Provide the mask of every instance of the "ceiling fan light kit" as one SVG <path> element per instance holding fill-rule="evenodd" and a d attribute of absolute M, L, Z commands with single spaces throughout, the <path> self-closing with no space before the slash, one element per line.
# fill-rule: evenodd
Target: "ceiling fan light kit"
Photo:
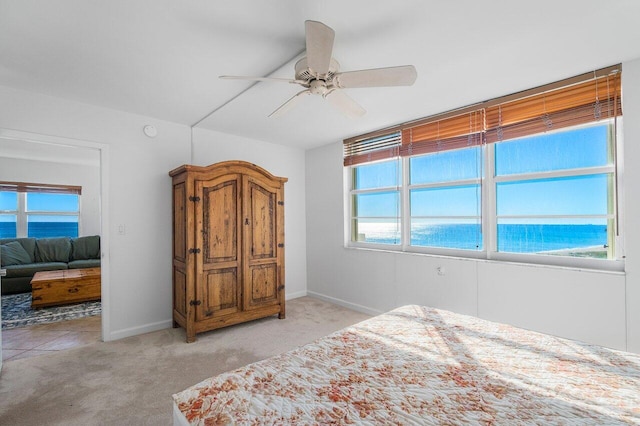
<path fill-rule="evenodd" d="M 417 73 L 413 65 L 352 71 L 339 73 L 340 65 L 332 56 L 333 45 L 335 36 L 334 30 L 320 22 L 307 20 L 305 24 L 306 42 L 306 56 L 295 63 L 295 76 L 293 80 L 265 77 L 223 76 L 219 77 L 226 79 L 240 79 L 260 81 L 286 82 L 299 85 L 306 88 L 292 97 L 270 114 L 269 117 L 275 117 L 283 114 L 292 108 L 306 95 L 319 95 L 326 99 L 334 107 L 349 117 L 359 117 L 365 114 L 366 110 L 346 94 L 342 89 L 351 88 L 383 87 L 390 86 L 411 86 L 417 78 Z"/>

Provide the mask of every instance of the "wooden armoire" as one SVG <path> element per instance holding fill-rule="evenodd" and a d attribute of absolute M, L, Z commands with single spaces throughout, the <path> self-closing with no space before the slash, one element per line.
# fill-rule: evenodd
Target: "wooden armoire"
<path fill-rule="evenodd" d="M 284 267 L 284 184 L 288 179 L 274 176 L 259 166 L 244 161 L 227 161 L 204 167 L 184 165 L 169 172 L 173 180 L 173 326 L 186 328 L 186 342 L 193 342 L 197 333 L 277 314 L 285 319 Z"/>

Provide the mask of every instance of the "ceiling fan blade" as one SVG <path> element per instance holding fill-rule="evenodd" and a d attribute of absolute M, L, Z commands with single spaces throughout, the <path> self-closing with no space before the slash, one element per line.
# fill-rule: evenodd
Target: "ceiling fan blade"
<path fill-rule="evenodd" d="M 362 70 L 340 73 L 335 75 L 333 81 L 336 86 L 342 88 L 384 87 L 387 86 L 409 86 L 413 84 L 417 77 L 416 68 L 412 65 L 383 68 Z"/>
<path fill-rule="evenodd" d="M 351 118 L 355 118 L 360 117 L 366 114 L 366 110 L 350 97 L 344 93 L 344 91 L 338 89 L 334 89 L 326 95 L 325 94 L 325 98 L 332 105 L 336 108 L 340 110 L 342 113 Z"/>
<path fill-rule="evenodd" d="M 277 117 L 285 113 L 291 109 L 301 100 L 304 95 L 310 95 L 311 93 L 308 89 L 300 92 L 295 95 L 288 100 L 269 115 L 269 117 Z"/>
<path fill-rule="evenodd" d="M 259 81 L 267 81 L 282 82 L 286 82 L 294 84 L 302 84 L 307 82 L 300 80 L 295 80 L 283 78 L 263 77 L 239 76 L 230 76 L 224 75 L 218 77 L 221 79 L 246 80 Z"/>
<path fill-rule="evenodd" d="M 328 73 L 331 59 L 335 34 L 334 30 L 320 22 L 308 20 L 305 22 L 307 63 L 309 68 L 318 75 L 323 75 Z"/>

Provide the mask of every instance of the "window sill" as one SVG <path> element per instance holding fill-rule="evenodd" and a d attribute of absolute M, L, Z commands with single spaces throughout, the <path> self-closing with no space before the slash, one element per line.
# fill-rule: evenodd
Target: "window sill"
<path fill-rule="evenodd" d="M 625 274 L 625 260 L 609 260 L 573 257 L 565 257 L 533 254 L 497 253 L 492 253 L 490 257 L 484 252 L 473 252 L 461 254 L 462 250 L 436 249 L 430 252 L 422 251 L 413 251 L 403 250 L 399 247 L 390 249 L 390 246 L 362 244 L 355 245 L 347 244 L 344 249 L 363 251 L 367 251 L 438 258 L 449 259 L 461 261 L 473 261 L 489 263 L 506 264 L 538 268 L 545 268 L 613 274 Z"/>

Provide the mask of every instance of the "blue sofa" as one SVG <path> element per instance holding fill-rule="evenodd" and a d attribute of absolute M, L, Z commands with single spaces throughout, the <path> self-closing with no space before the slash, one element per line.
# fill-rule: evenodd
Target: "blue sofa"
<path fill-rule="evenodd" d="M 69 269 L 100 267 L 100 236 L 85 236 L 76 238 L 8 238 L 0 239 L 0 259 L 1 267 L 7 271 L 7 275 L 1 279 L 1 295 L 30 292 L 31 288 L 30 282 L 36 272 Z"/>

